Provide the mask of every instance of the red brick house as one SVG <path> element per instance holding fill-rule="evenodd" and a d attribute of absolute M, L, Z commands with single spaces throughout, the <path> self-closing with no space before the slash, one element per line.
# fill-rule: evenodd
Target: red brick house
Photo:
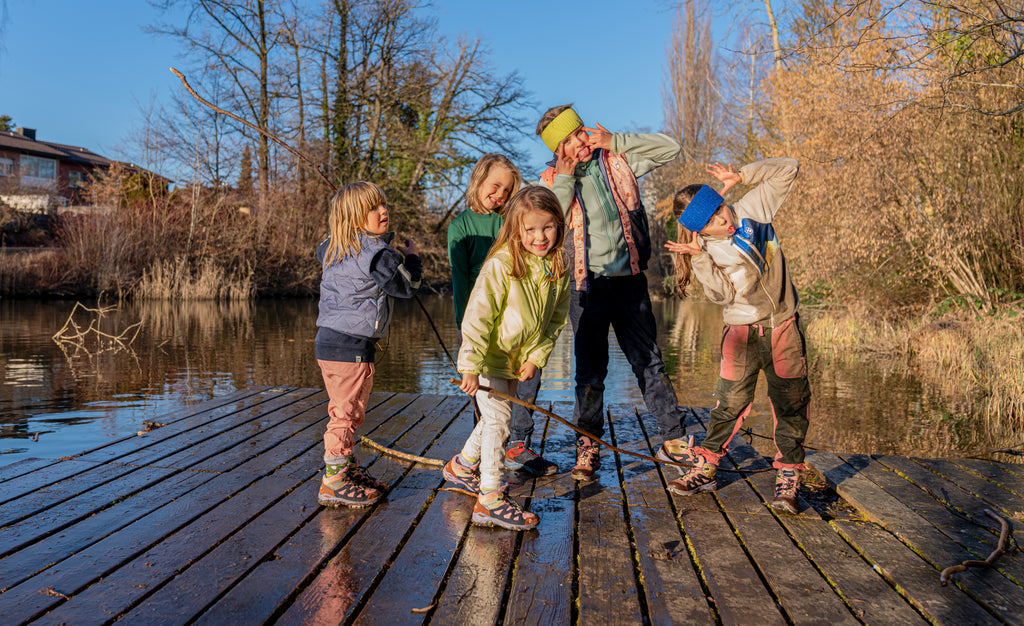
<path fill-rule="evenodd" d="M 46 211 L 59 206 L 77 205 L 85 203 L 84 184 L 96 170 L 106 170 L 116 162 L 84 148 L 36 140 L 36 130 L 18 127 L 15 131 L 0 131 L 0 193 L 9 205 L 25 210 Z M 130 170 L 144 171 L 136 166 L 125 164 Z"/>

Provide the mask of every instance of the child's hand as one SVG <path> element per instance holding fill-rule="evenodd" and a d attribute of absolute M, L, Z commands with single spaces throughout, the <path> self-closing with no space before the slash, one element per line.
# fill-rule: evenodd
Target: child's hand
<path fill-rule="evenodd" d="M 404 246 L 396 246 L 397 250 L 404 255 L 418 255 L 419 253 L 418 248 L 414 242 L 409 239 L 404 239 Z"/>
<path fill-rule="evenodd" d="M 700 245 L 697 232 L 691 232 L 692 237 L 690 242 L 682 242 L 670 241 L 665 244 L 666 248 L 675 253 L 681 254 L 698 255 L 703 252 Z"/>
<path fill-rule="evenodd" d="M 558 148 L 556 155 L 557 158 L 555 168 L 556 174 L 569 175 L 574 175 L 575 169 L 579 162 L 575 154 L 567 154 L 565 150 L 565 141 Z"/>
<path fill-rule="evenodd" d="M 584 127 L 584 131 L 588 133 L 589 137 L 588 142 L 588 146 L 593 150 L 598 148 L 611 151 L 611 143 L 612 133 L 598 123 L 596 126 L 597 128 Z"/>
<path fill-rule="evenodd" d="M 731 163 L 725 166 L 717 162 L 708 166 L 707 172 L 725 184 L 720 194 L 724 196 L 730 188 L 743 181 L 739 173 L 733 172 Z"/>
<path fill-rule="evenodd" d="M 463 373 L 460 389 L 468 395 L 474 397 L 479 389 L 479 377 L 477 374 Z"/>
<path fill-rule="evenodd" d="M 518 369 L 513 373 L 521 383 L 531 379 L 535 376 L 538 369 L 536 365 L 529 361 L 527 361 Z"/>

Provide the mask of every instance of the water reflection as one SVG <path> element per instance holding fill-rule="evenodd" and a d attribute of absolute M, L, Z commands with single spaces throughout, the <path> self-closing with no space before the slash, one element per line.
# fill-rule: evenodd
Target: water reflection
<path fill-rule="evenodd" d="M 252 385 L 322 387 L 313 349 L 317 303 L 313 299 L 222 303 L 131 302 L 104 315 L 97 323 L 110 335 L 141 321 L 140 332 L 128 350 L 89 350 L 64 352 L 52 338 L 67 320 L 74 303 L 0 300 L 0 465 L 31 456 L 52 458 L 76 453 L 140 430 L 143 422 L 183 404 L 191 404 Z M 915 380 L 866 366 L 857 368 L 819 364 L 810 371 L 814 396 L 809 444 L 815 447 L 854 452 L 935 454 L 948 447 L 986 447 L 990 445 L 967 416 L 949 416 Z M 720 347 L 721 314 L 718 308 L 702 301 L 654 301 L 664 358 L 682 405 L 712 406 Z M 428 322 L 415 301 L 400 301 L 389 340 L 377 369 L 375 389 L 403 392 L 456 393 L 448 380 L 454 373 Z M 540 397 L 543 402 L 573 400 L 571 331 L 565 330 L 546 368 Z M 606 402 L 641 403 L 641 396 L 622 352 L 613 347 L 606 390 Z M 453 358 L 457 350 L 453 307 L 449 297 L 421 297 Z M 748 424 L 756 431 L 770 432 L 771 415 L 762 380 Z M 771 442 L 753 441 L 762 452 L 770 454 Z"/>

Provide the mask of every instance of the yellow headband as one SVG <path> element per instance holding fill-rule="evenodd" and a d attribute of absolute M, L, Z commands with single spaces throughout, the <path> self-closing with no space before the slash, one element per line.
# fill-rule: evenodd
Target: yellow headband
<path fill-rule="evenodd" d="M 552 120 L 544 129 L 541 133 L 541 138 L 549 149 L 553 152 L 557 152 L 559 144 L 580 127 L 584 124 L 572 107 L 563 111 Z"/>

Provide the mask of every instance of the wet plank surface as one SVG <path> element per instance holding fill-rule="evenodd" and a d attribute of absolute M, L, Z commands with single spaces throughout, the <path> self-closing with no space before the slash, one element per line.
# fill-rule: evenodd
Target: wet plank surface
<path fill-rule="evenodd" d="M 738 440 L 721 466 L 718 491 L 684 498 L 670 494 L 665 485 L 678 476 L 677 469 L 603 449 L 600 475 L 587 485 L 571 481 L 575 434 L 563 425 L 538 418 L 536 444 L 563 472 L 538 479 L 507 473 L 511 493 L 542 518 L 538 529 L 523 534 L 471 525 L 473 499 L 447 489 L 438 469 L 359 448 L 359 462 L 393 485 L 387 499 L 372 508 L 334 510 L 317 506 L 327 399 L 321 389 L 261 388 L 243 390 L 154 418 L 162 427 L 62 459 L 31 459 L 0 468 L 0 623 L 9 624 L 201 623 L 370 624 L 376 623 L 509 624 L 700 623 L 704 624 L 1023 623 L 1024 615 L 1024 557 L 1013 542 L 994 567 L 955 574 L 947 587 L 939 586 L 939 571 L 966 559 L 985 559 L 998 545 L 998 525 L 984 514 L 986 508 L 1010 520 L 1015 538 L 1022 539 L 1013 519 L 1024 514 L 1024 473 L 1016 466 L 976 460 L 940 460 L 813 453 L 807 461 L 849 505 L 821 505 L 821 489 L 804 488 L 798 516 L 778 515 L 769 508 L 774 478 L 770 462 Z M 465 397 L 373 392 L 362 434 L 398 451 L 445 460 L 458 451 L 472 428 L 472 409 Z M 606 439 L 624 450 L 652 456 L 661 443 L 655 420 L 640 407 L 611 405 Z M 701 439 L 708 411 L 688 408 L 688 430 Z M 571 415 L 571 404 L 551 407 L 558 415 Z"/>

